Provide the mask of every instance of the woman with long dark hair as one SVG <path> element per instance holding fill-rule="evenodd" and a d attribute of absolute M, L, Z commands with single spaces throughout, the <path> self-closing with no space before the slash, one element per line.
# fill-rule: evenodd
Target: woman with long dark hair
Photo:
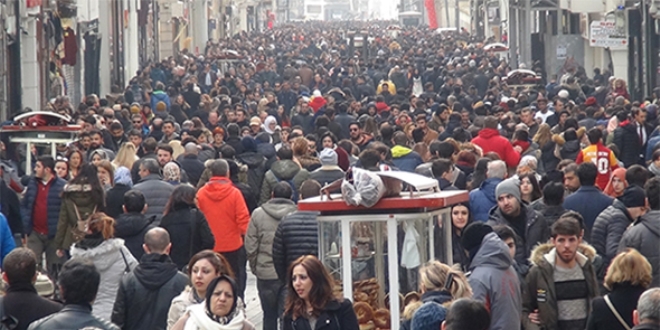
<path fill-rule="evenodd" d="M 307 255 L 299 258 L 291 264 L 288 271 L 287 296 L 283 321 L 283 330 L 304 329 L 314 329 L 316 324 L 323 324 L 326 330 L 358 330 L 359 326 L 357 318 L 351 302 L 342 298 L 335 297 L 332 286 L 334 282 L 321 262 L 315 256 Z"/>
<path fill-rule="evenodd" d="M 521 197 L 524 202 L 530 203 L 542 197 L 542 193 L 534 171 L 529 173 L 521 174 L 519 177 L 520 183 Z"/>
<path fill-rule="evenodd" d="M 197 252 L 207 249 L 213 249 L 215 245 L 215 240 L 203 213 L 197 209 L 195 202 L 196 189 L 188 185 L 179 185 L 174 190 L 171 195 L 165 208 L 164 216 L 161 221 L 160 226 L 166 230 L 170 234 L 172 246 L 170 252 L 170 257 L 179 269 L 183 268 Z"/>
<path fill-rule="evenodd" d="M 68 250 L 72 245 L 78 241 L 81 237 L 74 237 L 74 229 L 78 229 L 78 222 L 86 220 L 94 213 L 105 211 L 105 191 L 98 178 L 96 165 L 88 164 L 84 164 L 81 168 L 77 176 L 70 181 L 63 189 L 62 196 L 62 201 L 55 240 L 55 245 L 58 250 L 58 256 L 64 256 L 64 250 Z"/>
<path fill-rule="evenodd" d="M 488 164 L 491 160 L 490 158 L 484 158 L 479 159 L 476 163 L 475 168 L 472 174 L 468 178 L 469 185 L 468 189 L 470 190 L 475 189 L 480 187 L 483 182 L 488 178 L 486 176 Z"/>

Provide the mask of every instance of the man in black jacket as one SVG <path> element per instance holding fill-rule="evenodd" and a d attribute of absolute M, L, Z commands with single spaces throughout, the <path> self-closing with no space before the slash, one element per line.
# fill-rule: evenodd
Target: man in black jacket
<path fill-rule="evenodd" d="M 62 309 L 62 305 L 56 302 L 40 297 L 37 292 L 33 284 L 37 280 L 36 265 L 36 256 L 30 249 L 24 248 L 16 248 L 5 257 L 2 265 L 4 281 L 9 284 L 2 302 L 4 309 L 4 315 L 14 319 L 17 325 L 16 330 L 26 330 L 29 324 L 41 318 L 57 312 Z"/>
<path fill-rule="evenodd" d="M 136 259 L 140 260 L 144 253 L 142 246 L 143 239 L 147 231 L 153 227 L 151 224 L 155 221 L 155 216 L 147 218 L 144 214 L 148 206 L 145 201 L 145 198 L 141 191 L 133 189 L 125 193 L 123 197 L 123 213 L 116 218 L 115 223 L 115 237 L 124 239 L 124 244 Z"/>
<path fill-rule="evenodd" d="M 66 262 L 63 266 L 59 274 L 58 283 L 65 305 L 63 309 L 57 313 L 51 315 L 38 320 L 30 324 L 29 330 L 70 329 L 74 329 L 91 328 L 105 330 L 120 330 L 120 328 L 106 320 L 98 318 L 92 315 L 91 303 L 95 300 L 100 282 L 100 274 L 92 261 L 85 258 L 75 258 Z"/>
<path fill-rule="evenodd" d="M 20 210 L 20 204 L 18 196 L 15 191 L 10 188 L 2 178 L 4 174 L 4 170 L 3 166 L 0 166 L 0 210 L 7 220 L 12 233 L 14 237 L 16 246 L 22 246 L 21 239 L 24 233 L 23 225 Z"/>
<path fill-rule="evenodd" d="M 197 145 L 193 142 L 188 142 L 184 148 L 185 151 L 182 157 L 178 159 L 181 169 L 187 173 L 190 184 L 196 186 L 205 168 L 203 163 L 199 160 L 198 156 L 199 150 Z"/>
<path fill-rule="evenodd" d="M 645 158 L 644 153 L 646 145 L 653 130 L 652 126 L 646 123 L 646 119 L 647 113 L 645 109 L 633 108 L 631 112 L 631 120 L 624 120 L 614 131 L 614 137 L 613 141 L 619 149 L 621 153 L 619 158 L 623 162 L 625 167 L 629 167 L 635 164 L 643 165 Z"/>
<path fill-rule="evenodd" d="M 125 330 L 134 329 L 138 330 L 143 329 L 166 329 L 167 323 L 167 315 L 172 299 L 182 292 L 188 282 L 187 276 L 178 271 L 176 266 L 168 256 L 171 248 L 170 237 L 167 231 L 162 228 L 153 228 L 145 235 L 143 248 L 146 254 L 140 259 L 140 263 L 133 272 L 126 275 L 121 280 L 112 314 L 112 321 Z"/>

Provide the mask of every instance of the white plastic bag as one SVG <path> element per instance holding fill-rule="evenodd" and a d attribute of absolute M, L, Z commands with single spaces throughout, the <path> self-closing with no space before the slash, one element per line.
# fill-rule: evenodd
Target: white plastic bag
<path fill-rule="evenodd" d="M 358 168 L 352 168 L 353 183 L 346 180 L 343 181 L 341 187 L 342 197 L 347 204 L 355 206 L 362 205 L 366 207 L 371 207 L 377 203 L 383 196 L 386 190 L 382 180 L 379 175 L 374 172 Z"/>
<path fill-rule="evenodd" d="M 401 266 L 407 269 L 413 269 L 421 265 L 421 259 L 417 243 L 420 237 L 420 236 L 414 225 L 414 220 L 406 220 L 404 223 L 404 228 L 405 234 L 402 248 L 401 257 Z"/>

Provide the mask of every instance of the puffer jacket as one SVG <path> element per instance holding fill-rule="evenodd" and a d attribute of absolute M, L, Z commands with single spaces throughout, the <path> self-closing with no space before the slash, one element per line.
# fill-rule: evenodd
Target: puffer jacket
<path fill-rule="evenodd" d="M 403 171 L 415 173 L 416 168 L 423 163 L 423 162 L 419 154 L 411 149 L 403 146 L 397 145 L 391 148 L 392 156 L 392 161 L 396 167 Z"/>
<path fill-rule="evenodd" d="M 532 266 L 526 279 L 527 290 L 523 300 L 523 320 L 526 330 L 534 330 L 538 329 L 551 330 L 560 330 L 558 326 L 558 311 L 554 281 L 553 276 L 555 265 L 556 255 L 556 251 L 552 243 L 546 243 L 538 246 L 534 249 L 530 258 Z M 578 247 L 577 261 L 583 271 L 589 294 L 587 298 L 587 315 L 590 313 L 591 307 L 590 301 L 598 295 L 598 285 L 593 262 L 597 252 L 592 247 L 584 243 Z M 541 325 L 540 326 L 529 321 L 529 314 L 535 311 L 537 308 Z M 539 292 L 545 292 L 545 300 L 537 296 Z"/>
<path fill-rule="evenodd" d="M 252 192 L 256 197 L 261 191 L 263 181 L 266 170 L 266 158 L 262 155 L 256 152 L 248 151 L 236 156 L 236 160 L 240 163 L 248 166 L 247 175 L 247 183 L 251 188 Z"/>
<path fill-rule="evenodd" d="M 575 160 L 578 154 L 581 150 L 580 144 L 578 140 L 574 140 L 570 141 L 566 141 L 561 147 L 559 152 L 561 156 L 562 159 L 566 159 Z"/>
<path fill-rule="evenodd" d="M 70 252 L 72 258 L 87 258 L 93 261 L 101 277 L 98 292 L 93 304 L 93 315 L 106 320 L 110 320 L 121 278 L 127 268 L 133 270 L 138 264 L 138 262 L 124 245 L 124 240 L 117 238 L 114 238 L 103 241 L 100 245 L 90 249 L 83 249 L 77 244 L 72 246 Z"/>
<path fill-rule="evenodd" d="M 651 265 L 655 265 L 652 270 L 653 277 L 651 287 L 660 287 L 660 267 L 656 266 L 660 264 L 660 220 L 660 210 L 652 210 L 638 219 L 633 226 L 628 228 L 623 235 L 619 244 L 617 254 L 628 248 L 634 248 L 647 258 Z"/>
<path fill-rule="evenodd" d="M 61 206 L 55 239 L 55 245 L 57 249 L 67 250 L 76 242 L 74 241 L 72 229 L 76 227 L 78 220 L 87 220 L 94 211 L 98 212 L 103 210 L 103 206 L 104 200 L 100 201 L 100 204 L 93 200 L 90 193 L 92 189 L 91 185 L 87 184 L 67 184 L 63 190 Z M 77 207 L 80 217 L 76 214 L 76 207 Z"/>
<path fill-rule="evenodd" d="M 148 206 L 145 216 L 150 217 L 156 215 L 156 220 L 153 225 L 158 225 L 162 219 L 164 211 L 171 194 L 175 188 L 174 186 L 162 180 L 158 174 L 150 174 L 142 179 L 135 185 L 133 189 L 141 191 L 145 198 L 146 203 Z"/>
<path fill-rule="evenodd" d="M 272 255 L 274 267 L 281 282 L 286 280 L 287 269 L 291 263 L 301 256 L 306 255 L 318 256 L 318 225 L 316 219 L 319 213 L 310 211 L 298 211 L 284 217 L 279 223 L 273 239 Z"/>
<path fill-rule="evenodd" d="M 210 228 L 207 220 L 202 212 L 187 205 L 174 205 L 174 211 L 164 216 L 159 226 L 166 229 L 170 235 L 172 247 L 170 251 L 170 257 L 180 270 L 187 265 L 193 255 L 205 249 L 212 249 L 215 244 L 215 240 Z M 194 230 L 193 234 L 190 230 Z"/>
<path fill-rule="evenodd" d="M 526 204 L 521 204 L 521 212 L 526 213 L 525 238 L 516 239 L 516 251 L 515 260 L 521 265 L 528 265 L 530 255 L 535 246 L 539 244 L 544 243 L 550 238 L 550 227 L 546 220 L 540 212 L 534 210 Z M 504 216 L 499 207 L 491 209 L 489 221 L 487 223 L 492 226 L 499 225 L 505 225 L 514 228 Z"/>
<path fill-rule="evenodd" d="M 470 213 L 472 214 L 475 221 L 481 221 L 486 222 L 489 218 L 489 213 L 491 209 L 497 205 L 497 200 L 495 194 L 496 187 L 503 180 L 498 178 L 489 178 L 484 181 L 479 188 L 471 190 L 469 194 L 470 202 Z"/>
<path fill-rule="evenodd" d="M 591 234 L 591 243 L 597 252 L 603 259 L 603 264 L 607 267 L 612 259 L 616 256 L 622 236 L 626 230 L 635 220 L 631 218 L 624 204 L 620 200 L 615 199 L 612 205 L 607 208 L 596 218 Z M 603 278 L 605 274 L 599 274 L 599 279 Z"/>
<path fill-rule="evenodd" d="M 519 279 L 513 267 L 513 261 L 509 253 L 508 247 L 504 243 L 495 233 L 489 233 L 483 239 L 480 247 L 470 264 L 469 269 L 471 273 L 468 280 L 473 292 L 473 298 L 490 306 L 491 319 L 490 330 L 511 330 L 520 329 L 521 324 L 522 304 Z"/>
<path fill-rule="evenodd" d="M 245 240 L 245 247 L 250 268 L 257 278 L 263 280 L 273 280 L 278 279 L 273 263 L 272 250 L 274 236 L 281 219 L 285 216 L 296 211 L 297 207 L 295 203 L 290 199 L 278 198 L 273 198 L 254 211 L 252 215 Z"/>
<path fill-rule="evenodd" d="M 61 200 L 61 194 L 63 189 L 66 184 L 65 180 L 56 177 L 51 182 L 47 198 L 48 238 L 51 239 L 56 236 L 62 203 Z M 21 202 L 21 213 L 23 224 L 24 233 L 28 235 L 33 231 L 33 219 L 32 214 L 38 187 L 36 178 L 31 178 L 27 185 L 26 193 Z"/>
<path fill-rule="evenodd" d="M 123 213 L 116 218 L 114 228 L 115 226 L 115 237 L 123 239 L 125 245 L 136 259 L 139 260 L 145 252 L 143 248 L 144 236 L 149 229 L 153 228 L 152 224 L 155 220 L 155 216 L 148 218 L 141 213 L 133 212 L 131 213 Z"/>
<path fill-rule="evenodd" d="M 112 322 L 116 324 L 125 330 L 139 330 L 144 329 L 165 330 L 167 325 L 167 315 L 172 299 L 179 295 L 185 288 L 188 282 L 188 277 L 177 270 L 177 267 L 166 254 L 153 254 L 145 254 L 140 260 L 140 264 L 133 271 L 122 278 L 112 313 Z"/>
<path fill-rule="evenodd" d="M 309 172 L 302 168 L 292 160 L 280 160 L 273 163 L 269 171 L 265 174 L 260 193 L 260 205 L 266 202 L 271 198 L 272 190 L 277 183 L 281 181 L 287 181 L 292 180 L 297 192 L 305 180 L 309 178 Z"/>

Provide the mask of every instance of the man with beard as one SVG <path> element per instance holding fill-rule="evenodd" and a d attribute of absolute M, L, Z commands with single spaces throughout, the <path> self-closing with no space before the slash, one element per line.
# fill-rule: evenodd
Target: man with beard
<path fill-rule="evenodd" d="M 595 271 L 592 262 L 595 256 L 594 248 L 582 243 L 583 230 L 578 220 L 572 217 L 563 216 L 552 225 L 552 237 L 549 243 L 543 244 L 534 249 L 532 256 L 533 265 L 526 279 L 527 290 L 523 298 L 523 320 L 526 329 L 536 328 L 542 325 L 549 329 L 563 329 L 570 330 L 585 329 L 591 306 L 591 300 L 598 295 L 598 286 Z"/>
<path fill-rule="evenodd" d="M 91 156 L 94 150 L 100 149 L 105 152 L 109 160 L 113 160 L 116 154 L 111 150 L 104 147 L 104 143 L 103 134 L 98 130 L 92 130 L 90 133 L 90 140 L 91 142 L 87 154 L 89 158 L 88 161 L 91 161 Z"/>
<path fill-rule="evenodd" d="M 372 135 L 365 133 L 363 133 L 361 125 L 359 122 L 352 122 L 349 126 L 349 132 L 350 140 L 354 143 L 359 147 L 361 151 L 365 150 L 370 143 L 371 143 L 373 139 Z"/>

